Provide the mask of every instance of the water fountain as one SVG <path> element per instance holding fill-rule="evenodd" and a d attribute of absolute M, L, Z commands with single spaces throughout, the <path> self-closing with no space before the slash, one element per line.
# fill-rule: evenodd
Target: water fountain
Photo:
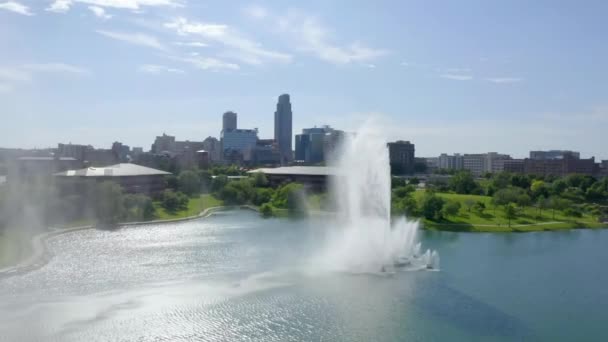
<path fill-rule="evenodd" d="M 417 243 L 418 221 L 409 221 L 404 217 L 391 219 L 391 179 L 387 144 L 379 129 L 368 123 L 354 135 L 347 137 L 336 155 L 335 164 L 337 175 L 331 185 L 331 194 L 338 208 L 338 216 L 332 225 L 338 229 L 332 229 L 323 262 L 326 266 L 334 270 L 359 273 L 392 272 L 397 268 L 412 269 L 438 269 L 439 257 L 435 251 L 428 250 L 421 254 L 421 243 Z"/>

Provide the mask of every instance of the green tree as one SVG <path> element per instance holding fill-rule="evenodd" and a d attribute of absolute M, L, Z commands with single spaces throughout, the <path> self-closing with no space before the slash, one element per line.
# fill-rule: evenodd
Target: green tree
<path fill-rule="evenodd" d="M 199 170 L 198 173 L 199 178 L 201 186 L 201 188 L 205 193 L 209 192 L 211 188 L 212 176 L 209 170 Z"/>
<path fill-rule="evenodd" d="M 253 196 L 252 203 L 255 205 L 260 206 L 271 201 L 273 194 L 273 190 L 270 188 L 256 188 Z"/>
<path fill-rule="evenodd" d="M 570 204 L 570 201 L 567 200 L 557 196 L 553 196 L 549 198 L 549 206 L 552 210 L 552 219 L 555 220 L 555 214 L 557 210 L 563 210 L 567 208 Z"/>
<path fill-rule="evenodd" d="M 398 198 L 394 198 L 392 202 L 392 213 L 395 215 L 417 216 L 418 205 L 416 200 L 410 195 L 404 197 Z"/>
<path fill-rule="evenodd" d="M 193 196 L 200 193 L 201 187 L 200 178 L 198 174 L 193 171 L 187 170 L 188 171 L 183 171 L 179 174 L 178 179 L 179 190 L 185 194 L 189 196 Z"/>
<path fill-rule="evenodd" d="M 421 208 L 422 214 L 425 218 L 432 220 L 436 220 L 437 221 L 442 219 L 442 210 L 445 202 L 444 199 L 431 192 L 427 192 L 424 196 L 422 202 Z"/>
<path fill-rule="evenodd" d="M 476 202 L 471 198 L 469 198 L 465 200 L 464 203 L 467 208 L 467 211 L 470 212 L 471 212 L 472 209 Z"/>
<path fill-rule="evenodd" d="M 167 188 L 172 190 L 177 191 L 179 186 L 178 179 L 178 177 L 172 174 L 167 176 L 166 175 L 165 179 L 167 186 Z"/>
<path fill-rule="evenodd" d="M 413 185 L 418 185 L 420 182 L 419 178 L 415 177 L 413 177 L 409 179 L 408 184 Z"/>
<path fill-rule="evenodd" d="M 289 183 L 282 186 L 276 190 L 273 196 L 272 200 L 272 204 L 275 208 L 292 209 L 294 210 L 297 209 L 297 202 L 299 194 L 303 191 L 303 185 L 296 183 Z"/>
<path fill-rule="evenodd" d="M 149 197 L 142 194 L 128 194 L 124 196 L 124 211 L 125 209 L 124 218 L 128 221 L 141 221 L 153 219 L 155 214 L 155 209 L 152 201 Z"/>
<path fill-rule="evenodd" d="M 548 199 L 544 196 L 541 195 L 538 199 L 537 198 L 536 205 L 539 210 L 539 217 L 542 218 L 542 214 L 543 210 L 549 207 L 549 203 Z"/>
<path fill-rule="evenodd" d="M 479 185 L 475 181 L 472 175 L 469 171 L 460 171 L 453 176 L 449 181 L 449 185 L 452 191 L 461 194 L 471 194 L 475 192 L 479 189 Z"/>
<path fill-rule="evenodd" d="M 486 207 L 485 203 L 481 201 L 476 201 L 473 207 L 473 208 L 476 213 L 480 215 L 483 214 L 486 208 Z"/>
<path fill-rule="evenodd" d="M 408 186 L 404 186 L 396 188 L 392 191 L 393 197 L 399 198 L 403 198 L 408 196 L 414 192 L 416 191 L 414 187 L 415 186 L 409 185 Z"/>
<path fill-rule="evenodd" d="M 225 187 L 228 182 L 228 179 L 226 175 L 218 175 L 214 177 L 213 178 L 211 184 L 211 191 L 214 193 L 218 193 Z"/>
<path fill-rule="evenodd" d="M 511 220 L 516 219 L 517 215 L 517 211 L 515 207 L 511 204 L 507 204 L 504 209 L 505 218 L 508 220 L 508 226 L 511 227 Z"/>
<path fill-rule="evenodd" d="M 187 206 L 189 201 L 188 196 L 180 192 L 176 192 L 172 190 L 168 189 L 163 192 L 161 196 L 162 200 L 161 201 L 161 205 L 166 211 L 170 213 L 174 213 L 178 211 L 187 209 Z"/>
<path fill-rule="evenodd" d="M 267 178 L 265 174 L 261 172 L 256 172 L 253 177 L 254 186 L 257 187 L 267 187 L 269 183 Z"/>
<path fill-rule="evenodd" d="M 458 201 L 449 200 L 448 202 L 447 200 L 443 207 L 443 215 L 446 216 L 454 216 L 458 215 L 459 212 L 461 207 L 461 203 Z"/>
<path fill-rule="evenodd" d="M 391 177 L 391 188 L 395 188 L 402 187 L 406 185 L 406 181 L 402 178 L 398 177 Z"/>
<path fill-rule="evenodd" d="M 274 216 L 273 215 L 273 207 L 269 204 L 271 203 L 264 203 L 260 208 L 260 212 L 262 216 L 262 217 L 266 218 Z"/>
<path fill-rule="evenodd" d="M 568 183 L 563 179 L 558 179 L 551 183 L 550 189 L 549 191 L 552 195 L 559 196 L 568 188 Z"/>
<path fill-rule="evenodd" d="M 108 180 L 97 185 L 96 189 L 94 205 L 95 209 L 95 215 L 97 222 L 103 225 L 111 225 L 117 223 L 122 218 L 124 213 L 123 200 L 123 192 L 121 187 L 115 183 Z"/>
<path fill-rule="evenodd" d="M 547 187 L 544 181 L 540 180 L 534 180 L 532 183 L 530 188 L 531 192 L 533 198 L 537 198 L 541 196 L 546 197 L 547 196 L 549 192 Z"/>

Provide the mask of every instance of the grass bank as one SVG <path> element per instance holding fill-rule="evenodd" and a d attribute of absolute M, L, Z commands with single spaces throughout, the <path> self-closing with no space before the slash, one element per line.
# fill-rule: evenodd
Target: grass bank
<path fill-rule="evenodd" d="M 164 209 L 159 202 L 155 202 L 154 206 L 156 210 L 156 214 L 154 220 L 159 220 L 176 219 L 188 217 L 197 215 L 206 209 L 212 207 L 222 206 L 224 202 L 209 194 L 202 194 L 202 195 L 195 197 L 190 198 L 188 204 L 187 208 L 184 210 L 173 212 L 169 212 Z"/>
<path fill-rule="evenodd" d="M 562 211 L 547 209 L 541 211 L 534 207 L 518 208 L 517 217 L 511 221 L 511 228 L 502 206 L 493 207 L 490 196 L 466 195 L 447 193 L 436 193 L 446 200 L 460 202 L 461 208 L 456 215 L 446 217 L 440 221 L 436 221 L 425 219 L 423 221 L 425 228 L 430 229 L 457 231 L 488 232 L 510 232 L 541 231 L 582 228 L 608 228 L 608 224 L 599 223 L 597 218 L 586 213 L 581 217 L 574 217 L 566 216 Z M 478 202 L 485 203 L 486 209 L 482 212 L 477 212 L 467 207 L 467 203 Z M 417 191 L 414 196 L 419 204 L 424 196 L 424 191 Z"/>
<path fill-rule="evenodd" d="M 15 264 L 31 254 L 31 241 L 32 235 L 26 232 L 17 230 L 8 230 L 0 234 L 0 268 L 8 267 Z"/>

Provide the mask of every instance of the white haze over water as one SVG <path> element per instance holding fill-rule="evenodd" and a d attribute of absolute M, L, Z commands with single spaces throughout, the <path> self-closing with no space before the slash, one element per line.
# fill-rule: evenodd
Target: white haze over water
<path fill-rule="evenodd" d="M 335 165 L 338 175 L 331 184 L 330 193 L 338 208 L 338 214 L 333 222 L 329 223 L 330 229 L 326 247 L 317 263 L 327 270 L 357 273 L 372 273 L 392 271 L 397 266 L 411 269 L 438 268 L 439 257 L 435 251 L 427 251 L 421 254 L 420 245 L 417 241 L 419 225 L 418 221 L 410 221 L 403 217 L 391 219 L 391 179 L 388 148 L 386 139 L 379 128 L 372 121 L 368 121 L 354 134 L 348 137 L 335 155 Z"/>

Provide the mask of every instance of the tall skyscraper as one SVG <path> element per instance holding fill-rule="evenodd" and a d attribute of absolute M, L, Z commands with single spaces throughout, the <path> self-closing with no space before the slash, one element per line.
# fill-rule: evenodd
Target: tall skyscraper
<path fill-rule="evenodd" d="M 278 99 L 277 108 L 275 112 L 274 125 L 275 123 L 274 137 L 279 149 L 281 156 L 281 163 L 284 164 L 292 160 L 292 110 L 290 100 L 290 96 L 287 94 L 281 94 Z"/>
<path fill-rule="evenodd" d="M 230 111 L 223 113 L 223 124 L 222 129 L 225 130 L 233 130 L 237 129 L 237 113 Z"/>

